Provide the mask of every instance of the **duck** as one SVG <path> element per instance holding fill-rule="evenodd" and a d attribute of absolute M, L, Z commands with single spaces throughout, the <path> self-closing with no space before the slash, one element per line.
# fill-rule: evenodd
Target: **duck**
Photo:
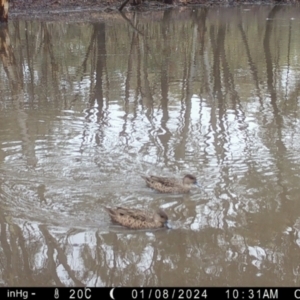
<path fill-rule="evenodd" d="M 182 180 L 176 179 L 177 178 L 172 178 L 150 175 L 152 176 L 146 176 L 142 175 L 141 177 L 146 181 L 146 185 L 151 188 L 159 192 L 164 193 L 188 193 L 192 187 L 194 185 L 198 185 L 196 186 L 201 187 L 199 183 L 198 182 L 196 177 L 190 174 L 188 174 L 184 176 Z"/>
<path fill-rule="evenodd" d="M 168 225 L 168 217 L 166 213 L 161 209 L 155 212 L 146 210 L 123 207 L 120 206 L 115 208 L 103 207 L 108 213 L 110 217 L 113 222 L 127 228 L 134 229 L 152 229 L 161 228 L 165 227 L 170 228 Z"/>

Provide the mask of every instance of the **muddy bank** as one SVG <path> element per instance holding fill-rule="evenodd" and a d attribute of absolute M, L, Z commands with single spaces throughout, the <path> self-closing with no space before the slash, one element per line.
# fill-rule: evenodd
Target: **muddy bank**
<path fill-rule="evenodd" d="M 38 19 L 52 20 L 83 21 L 97 21 L 104 18 L 108 15 L 112 16 L 114 12 L 118 12 L 118 9 L 123 1 L 115 0 L 108 0 L 106 1 L 100 0 L 37 0 L 15 0 L 10 3 L 9 16 L 10 19 L 21 17 L 27 19 L 37 18 Z M 249 5 L 276 4 L 280 3 L 283 4 L 300 2 L 296 1 L 280 2 L 272 0 L 268 0 L 256 1 L 252 0 L 226 1 L 212 0 L 208 1 L 202 0 L 175 0 L 172 5 L 154 1 L 145 1 L 139 5 L 135 5 L 127 4 L 123 10 L 125 12 L 137 10 L 142 11 L 150 11 L 161 10 L 173 7 L 181 7 L 181 8 L 197 6 L 211 6 L 220 5 L 224 6 Z"/>

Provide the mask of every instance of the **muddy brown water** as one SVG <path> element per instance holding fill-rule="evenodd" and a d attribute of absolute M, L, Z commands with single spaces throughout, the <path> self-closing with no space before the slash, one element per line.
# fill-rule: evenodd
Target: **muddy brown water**
<path fill-rule="evenodd" d="M 242 6 L 232 8 L 220 7 L 127 14 L 128 20 L 113 22 L 106 21 L 69 23 L 17 18 L 9 21 L 9 27 L 1 29 L 0 110 L 0 286 L 290 286 L 300 286 L 300 203 L 299 194 L 300 161 L 299 82 L 300 64 L 299 55 L 300 29 L 299 6 Z M 165 209 L 173 225 L 172 229 L 132 231 L 112 224 L 102 207 L 119 205 L 151 209 Z M 181 177 L 187 173 L 195 174 L 202 186 L 184 195 L 160 194 L 148 189 L 139 175 L 152 174 Z"/>

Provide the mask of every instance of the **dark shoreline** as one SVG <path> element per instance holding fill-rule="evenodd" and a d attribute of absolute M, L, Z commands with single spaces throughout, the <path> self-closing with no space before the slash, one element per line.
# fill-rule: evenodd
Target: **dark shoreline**
<path fill-rule="evenodd" d="M 144 13 L 144 18 L 160 19 L 160 14 L 167 9 L 178 9 L 178 15 L 184 15 L 186 11 L 192 8 L 235 7 L 244 7 L 246 8 L 262 6 L 270 6 L 271 9 L 276 6 L 300 5 L 300 0 L 280 2 L 272 0 L 261 0 L 263 1 L 249 0 L 216 1 L 212 0 L 207 1 L 199 0 L 191 0 L 186 6 L 178 1 L 174 5 L 164 4 L 156 1 L 144 2 L 140 5 L 135 6 L 127 4 L 124 8 L 121 13 L 118 9 L 123 1 L 116 0 L 109 0 L 96 3 L 95 0 L 87 0 L 84 2 L 81 0 L 57 0 L 34 0 L 27 2 L 29 0 L 15 0 L 10 4 L 8 16 L 8 21 L 12 21 L 17 19 L 24 20 L 35 20 L 51 22 L 62 22 L 73 23 L 106 21 L 111 22 L 124 21 L 124 14 L 130 14 L 136 12 Z M 107 4 L 110 1 L 110 5 Z"/>
<path fill-rule="evenodd" d="M 110 13 L 117 12 L 120 5 L 121 5 L 122 1 L 109 0 L 97 3 L 90 1 L 83 2 L 82 0 L 73 0 L 71 4 L 68 0 L 51 1 L 49 5 L 49 0 L 38 0 L 29 2 L 28 0 L 15 0 L 10 3 L 9 12 L 9 18 L 19 17 L 21 16 L 27 18 L 45 18 L 69 15 L 82 14 L 83 17 L 88 14 Z M 276 1 L 272 0 L 254 1 L 249 0 L 241 1 L 234 0 L 230 1 L 214 1 L 212 0 L 208 1 L 198 0 L 188 1 L 188 4 L 181 3 L 177 0 L 173 5 L 152 1 L 148 2 L 146 1 L 139 5 L 135 6 L 127 4 L 123 10 L 123 12 L 143 11 L 151 11 L 162 10 L 172 8 L 178 8 L 205 7 L 224 6 L 228 7 L 260 5 L 281 5 L 300 4 L 300 1 Z"/>

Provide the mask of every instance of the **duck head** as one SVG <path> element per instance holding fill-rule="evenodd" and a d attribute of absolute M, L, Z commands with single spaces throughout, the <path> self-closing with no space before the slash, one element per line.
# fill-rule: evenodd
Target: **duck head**
<path fill-rule="evenodd" d="M 201 186 L 198 182 L 196 177 L 190 174 L 188 174 L 184 176 L 183 180 L 183 184 L 187 185 L 191 185 L 193 184 L 199 186 L 197 187 L 201 187 Z"/>

